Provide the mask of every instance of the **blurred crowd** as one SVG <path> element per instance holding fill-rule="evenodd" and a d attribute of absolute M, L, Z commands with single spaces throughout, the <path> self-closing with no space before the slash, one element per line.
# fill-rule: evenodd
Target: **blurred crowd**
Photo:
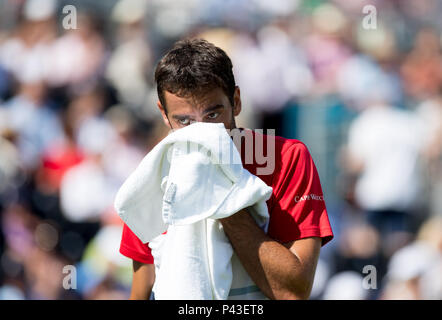
<path fill-rule="evenodd" d="M 118 252 L 123 223 L 113 209 L 113 199 L 119 187 L 144 156 L 168 132 L 156 107 L 156 92 L 153 76 L 156 62 L 177 39 L 193 36 L 203 37 L 224 49 L 232 59 L 236 79 L 241 89 L 243 110 L 237 121 L 238 127 L 276 129 L 276 134 L 304 141 L 311 152 L 319 171 L 335 239 L 322 249 L 311 299 L 442 299 L 442 19 L 442 4 L 439 0 L 401 1 L 214 0 L 113 0 L 106 1 L 0 0 L 0 299 L 127 299 L 131 290 L 132 262 Z M 72 11 L 63 11 L 65 5 L 74 5 L 76 28 L 70 28 L 66 18 Z M 75 266 L 75 275 L 62 272 L 67 265 Z M 71 276 L 70 288 L 65 286 L 67 276 Z"/>

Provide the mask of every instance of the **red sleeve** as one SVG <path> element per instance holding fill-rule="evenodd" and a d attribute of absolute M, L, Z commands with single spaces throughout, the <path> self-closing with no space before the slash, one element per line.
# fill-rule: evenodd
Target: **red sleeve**
<path fill-rule="evenodd" d="M 278 174 L 274 176 L 275 181 L 272 184 L 274 188 L 274 198 L 270 215 L 269 229 L 268 234 L 273 238 L 283 243 L 309 237 L 318 237 L 322 238 L 322 246 L 333 238 L 332 230 L 330 225 L 318 174 L 312 158 L 306 146 L 299 141 L 284 151 L 277 166 L 279 166 Z"/>
<path fill-rule="evenodd" d="M 139 238 L 132 232 L 125 223 L 123 227 L 122 237 L 120 245 L 120 253 L 127 257 L 139 262 L 147 264 L 153 264 L 154 262 L 153 257 L 151 253 L 151 249 L 149 248 L 147 243 L 143 244 Z"/>

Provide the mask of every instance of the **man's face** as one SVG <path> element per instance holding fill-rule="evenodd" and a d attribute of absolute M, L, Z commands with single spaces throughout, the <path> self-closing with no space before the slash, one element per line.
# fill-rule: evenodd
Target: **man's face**
<path fill-rule="evenodd" d="M 217 88 L 206 92 L 200 95 L 191 97 L 180 97 L 165 90 L 164 95 L 166 106 L 162 106 L 158 100 L 158 106 L 162 114 L 165 124 L 172 129 L 179 129 L 195 122 L 202 122 L 223 123 L 227 130 L 236 128 L 234 117 L 240 113 L 241 109 L 240 92 L 237 86 L 234 96 L 234 105 L 232 106 L 229 99 L 221 88 Z"/>

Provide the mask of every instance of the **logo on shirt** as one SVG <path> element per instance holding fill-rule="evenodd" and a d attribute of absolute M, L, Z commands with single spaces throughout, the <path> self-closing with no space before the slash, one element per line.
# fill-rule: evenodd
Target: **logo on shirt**
<path fill-rule="evenodd" d="M 311 195 L 297 196 L 295 196 L 295 201 L 296 203 L 309 200 L 323 201 L 325 197 L 313 194 L 309 194 Z"/>

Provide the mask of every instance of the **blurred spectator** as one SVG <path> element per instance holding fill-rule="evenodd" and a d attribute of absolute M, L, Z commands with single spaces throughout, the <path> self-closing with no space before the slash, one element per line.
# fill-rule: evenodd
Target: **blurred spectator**
<path fill-rule="evenodd" d="M 387 249 L 386 245 L 390 244 L 395 233 L 400 232 L 409 234 L 415 231 L 415 224 L 418 220 L 422 203 L 425 199 L 422 193 L 419 160 L 422 149 L 422 126 L 416 116 L 409 112 L 400 110 L 386 104 L 377 104 L 366 108 L 352 124 L 349 130 L 349 137 L 348 148 L 349 160 L 347 169 L 355 172 L 358 176 L 354 189 L 356 202 L 366 213 L 368 222 L 374 226 L 380 233 L 386 256 L 390 256 L 392 248 Z"/>
<path fill-rule="evenodd" d="M 71 120 L 77 124 L 76 131 L 76 143 L 84 156 L 82 162 L 68 170 L 62 178 L 60 192 L 62 209 L 65 216 L 71 221 L 97 221 L 113 205 L 113 198 L 118 188 L 141 160 L 144 154 L 135 146 L 130 145 L 133 124 L 130 113 L 121 107 L 114 107 L 102 115 L 94 110 L 101 110 L 99 104 L 103 102 L 94 95 L 95 99 L 83 101 L 84 103 L 72 105 L 72 108 L 81 108 L 76 111 L 72 109 Z M 86 113 L 92 110 L 88 117 Z M 96 195 L 91 198 L 89 194 Z"/>
<path fill-rule="evenodd" d="M 52 62 L 49 58 L 51 47 L 56 35 L 55 20 L 56 1 L 52 0 L 47 1 L 37 0 L 31 0 L 25 2 L 22 14 L 22 19 L 18 22 L 17 28 L 5 42 L 0 45 L 0 65 L 18 81 L 24 83 L 45 81 L 48 72 L 52 69 Z"/>
<path fill-rule="evenodd" d="M 47 90 L 44 83 L 40 81 L 38 82 L 20 82 L 17 94 L 3 105 L 6 111 L 5 115 L 9 126 L 17 135 L 17 145 L 22 163 L 28 169 L 35 169 L 39 164 L 41 156 L 49 145 L 63 138 L 60 120 L 47 103 L 46 96 Z"/>
<path fill-rule="evenodd" d="M 110 141 L 115 138 L 115 133 L 113 129 L 108 123 L 103 120 L 97 119 L 90 119 L 83 124 L 78 138 L 80 147 L 85 152 L 85 159 L 79 164 L 69 169 L 62 178 L 60 192 L 62 210 L 65 216 L 71 221 L 75 222 L 98 221 L 101 215 L 106 209 L 112 205 L 113 198 L 118 188 L 118 186 L 109 182 L 110 176 L 103 166 L 103 158 L 106 147 L 111 146 Z"/>
<path fill-rule="evenodd" d="M 236 75 L 238 84 L 242 90 L 244 96 L 248 96 L 254 109 L 269 113 L 280 110 L 292 99 L 297 95 L 301 95 L 306 94 L 309 90 L 311 85 L 312 77 L 310 70 L 306 67 L 306 58 L 303 54 L 290 40 L 289 35 L 282 24 L 275 23 L 264 26 L 257 32 L 255 41 L 241 37 L 234 43 L 233 58 L 236 67 Z M 266 83 L 268 90 L 262 90 L 262 83 Z"/>
<path fill-rule="evenodd" d="M 323 296 L 323 300 L 365 300 L 367 296 L 367 291 L 362 287 L 363 277 L 359 273 L 352 271 L 344 271 L 336 274 L 329 280 Z"/>
<path fill-rule="evenodd" d="M 118 92 L 120 100 L 126 105 L 134 109 L 139 116 L 143 116 L 149 119 L 155 118 L 157 114 L 151 106 L 147 106 L 149 113 L 145 114 L 143 110 L 148 100 L 148 94 L 151 89 L 148 79 L 152 78 L 153 70 L 152 53 L 146 38 L 144 19 L 147 7 L 147 3 L 143 1 L 120 0 L 115 6 L 112 13 L 112 18 L 117 25 L 116 46 L 111 55 L 106 70 L 106 78 L 114 85 Z"/>
<path fill-rule="evenodd" d="M 404 83 L 404 88 L 405 92 L 419 101 L 433 97 L 438 94 L 442 83 L 442 71 L 440 45 L 440 36 L 432 28 L 423 28 L 416 35 L 413 49 L 406 57 L 404 62 L 401 67 L 401 70 Z"/>
<path fill-rule="evenodd" d="M 82 162 L 84 158 L 83 152 L 77 145 L 73 126 L 74 122 L 67 110 L 61 118 L 65 139 L 57 141 L 48 147 L 42 157 L 42 162 L 38 172 L 35 175 L 41 190 L 43 190 L 47 193 L 57 193 L 60 187 L 61 181 L 65 173 L 72 167 Z"/>
<path fill-rule="evenodd" d="M 314 76 L 315 86 L 312 87 L 312 92 L 321 95 L 330 93 L 335 90 L 337 73 L 340 69 L 342 64 L 350 57 L 350 49 L 342 39 L 345 34 L 344 32 L 348 22 L 342 11 L 337 7 L 331 3 L 324 3 L 313 10 L 311 19 L 312 27 L 311 31 L 305 38 L 305 50 L 308 56 L 310 66 Z"/>
<path fill-rule="evenodd" d="M 78 17 L 78 28 L 69 30 L 55 41 L 51 47 L 49 55 L 51 68 L 47 68 L 48 73 L 47 78 L 48 82 L 51 87 L 67 87 L 68 92 L 78 93 L 91 87 L 95 86 L 99 78 L 103 72 L 106 50 L 104 40 L 100 30 L 99 21 L 90 14 L 83 12 L 79 12 Z"/>
<path fill-rule="evenodd" d="M 368 265 L 373 265 L 377 266 L 378 272 L 381 277 L 385 271 L 384 261 L 379 253 L 381 246 L 381 240 L 378 231 L 368 224 L 364 223 L 353 223 L 347 225 L 341 232 L 335 259 L 335 272 L 346 271 L 362 272 L 363 268 Z"/>
<path fill-rule="evenodd" d="M 88 276 L 84 278 L 85 282 L 79 284 L 82 288 L 84 294 L 90 299 L 127 299 L 129 294 L 128 288 L 130 285 L 131 279 L 132 262 L 120 255 L 118 249 L 123 225 L 119 224 L 108 224 L 103 227 L 91 241 L 86 249 L 82 262 L 83 273 Z M 92 281 L 92 285 L 86 282 Z"/>
<path fill-rule="evenodd" d="M 400 80 L 394 75 L 386 72 L 369 56 L 357 53 L 345 61 L 337 72 L 336 78 L 337 91 L 340 95 L 348 107 L 360 111 L 375 104 L 383 103 L 396 105 L 401 102 L 401 95 Z"/>
<path fill-rule="evenodd" d="M 442 219 L 439 215 L 428 219 L 424 222 L 418 231 L 414 242 L 400 249 L 396 252 L 392 256 L 388 266 L 388 273 L 383 280 L 384 286 L 380 299 L 410 299 L 414 300 L 427 299 L 436 299 L 440 300 L 442 297 L 442 279 L 440 271 L 442 270 L 442 232 Z"/>
<path fill-rule="evenodd" d="M 104 117 L 112 127 L 115 132 L 115 138 L 114 142 L 106 152 L 103 159 L 103 165 L 108 170 L 109 174 L 118 186 L 121 185 L 140 162 L 144 156 L 146 152 L 143 152 L 142 145 L 138 145 L 137 137 L 134 135 L 136 123 L 133 114 L 124 107 L 116 105 L 105 112 Z"/>
<path fill-rule="evenodd" d="M 13 188 L 17 178 L 20 172 L 20 159 L 18 151 L 14 143 L 14 133 L 9 127 L 7 123 L 7 114 L 6 110 L 0 108 L 0 177 L 0 197 L 1 199 L 3 194 L 7 194 L 10 189 Z M 0 204 L 3 203 L 0 199 Z"/>
<path fill-rule="evenodd" d="M 388 267 L 387 281 L 381 299 L 392 300 L 390 299 L 411 300 L 419 300 L 423 298 L 419 282 L 422 276 L 436 263 L 440 264 L 440 254 L 438 255 L 436 250 L 425 243 L 415 242 L 398 250 L 392 257 Z"/>

